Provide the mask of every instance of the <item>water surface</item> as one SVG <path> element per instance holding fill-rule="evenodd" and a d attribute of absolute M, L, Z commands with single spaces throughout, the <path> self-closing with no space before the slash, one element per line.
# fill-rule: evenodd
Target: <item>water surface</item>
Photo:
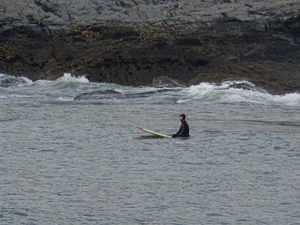
<path fill-rule="evenodd" d="M 144 87 L 124 87 L 119 85 L 90 83 L 84 77 L 74 78 L 67 74 L 56 81 L 42 81 L 32 82 L 24 78 L 7 82 L 0 87 L 0 176 L 1 180 L 0 203 L 0 224 L 299 224 L 300 218 L 300 171 L 299 167 L 300 95 L 295 93 L 283 96 L 275 96 L 257 89 L 250 83 L 251 90 L 229 88 L 228 81 L 219 86 L 205 83 L 188 88 L 179 88 L 172 91 L 152 94 L 143 98 L 134 95 L 128 98 L 115 97 L 101 99 L 73 100 L 77 95 L 88 92 L 112 90 L 125 94 L 139 94 L 156 89 Z M 180 113 L 185 113 L 190 127 L 191 138 L 187 140 L 181 139 L 156 138 L 135 128 L 133 124 L 168 135 L 176 133 L 180 125 L 179 117 Z M 7 79 L 6 75 L 2 75 L 2 85 Z"/>

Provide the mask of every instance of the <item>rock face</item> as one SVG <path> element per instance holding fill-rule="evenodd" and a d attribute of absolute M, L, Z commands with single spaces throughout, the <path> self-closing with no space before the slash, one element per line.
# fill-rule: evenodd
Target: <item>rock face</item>
<path fill-rule="evenodd" d="M 92 0 L 78 1 L 54 0 L 2 0 L 0 4 L 0 69 L 14 76 L 25 76 L 33 80 L 42 79 L 56 79 L 66 72 L 76 75 L 85 75 L 92 82 L 111 82 L 124 85 L 151 85 L 154 77 L 165 76 L 188 85 L 197 84 L 201 82 L 219 82 L 228 78 L 245 78 L 268 91 L 281 94 L 300 90 L 300 71 L 298 66 L 300 59 L 300 2 L 296 0 L 267 0 L 263 1 L 243 0 L 120 0 L 96 1 Z"/>

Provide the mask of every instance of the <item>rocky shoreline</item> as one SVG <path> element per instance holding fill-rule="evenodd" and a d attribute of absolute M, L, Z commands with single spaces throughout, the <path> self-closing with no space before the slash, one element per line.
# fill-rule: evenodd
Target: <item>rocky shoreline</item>
<path fill-rule="evenodd" d="M 99 2 L 88 0 L 81 2 L 58 0 L 53 1 L 43 0 L 17 0 L 12 3 L 4 0 L 0 4 L 0 70 L 12 75 L 27 77 L 34 81 L 40 79 L 56 79 L 67 72 L 76 75 L 85 75 L 91 82 L 110 82 L 118 84 L 135 86 L 152 85 L 153 77 L 166 76 L 188 86 L 206 82 L 219 83 L 227 79 L 245 79 L 274 94 L 281 94 L 300 91 L 300 2 L 289 0 L 265 1 L 227 0 L 180 1 L 174 0 L 128 0 Z"/>

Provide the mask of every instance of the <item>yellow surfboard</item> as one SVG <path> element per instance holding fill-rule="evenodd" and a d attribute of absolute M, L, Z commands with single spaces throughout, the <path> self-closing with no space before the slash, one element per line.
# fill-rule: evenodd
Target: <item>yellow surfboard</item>
<path fill-rule="evenodd" d="M 136 128 L 140 129 L 148 133 L 162 137 L 167 138 L 172 138 L 172 136 L 162 134 L 152 131 L 145 129 L 136 125 L 133 126 L 138 127 Z"/>

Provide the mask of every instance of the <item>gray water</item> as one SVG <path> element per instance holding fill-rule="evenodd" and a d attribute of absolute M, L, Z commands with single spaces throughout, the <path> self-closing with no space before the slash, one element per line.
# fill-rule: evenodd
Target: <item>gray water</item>
<path fill-rule="evenodd" d="M 88 83 L 84 78 L 77 79 L 66 75 L 58 81 L 16 82 L 0 88 L 0 100 L 1 104 L 0 117 L 0 224 L 300 224 L 300 151 L 299 128 L 300 93 L 283 96 L 275 96 L 257 90 L 223 89 L 227 85 L 219 86 L 204 84 L 184 89 L 178 89 L 170 93 L 160 93 L 145 97 L 92 99 L 79 101 L 73 100 L 76 95 L 86 92 L 110 89 L 125 93 L 141 93 L 151 88 L 122 87 L 117 85 Z M 185 112 L 190 128 L 191 139 L 157 138 L 134 127 L 134 123 L 145 128 L 166 134 L 176 133 L 180 125 L 179 116 Z"/>

